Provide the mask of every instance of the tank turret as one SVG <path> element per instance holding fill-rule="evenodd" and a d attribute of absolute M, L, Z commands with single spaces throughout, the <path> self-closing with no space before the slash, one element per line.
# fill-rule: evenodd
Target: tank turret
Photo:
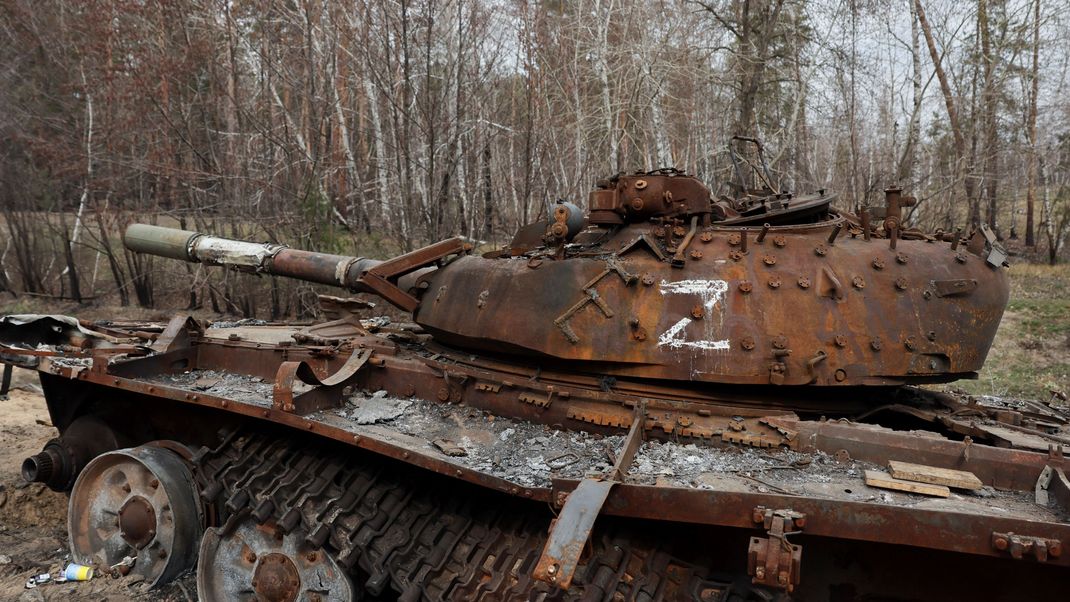
<path fill-rule="evenodd" d="M 586 216 L 573 203 L 557 203 L 548 219 L 522 228 L 506 249 L 477 256 L 462 239 L 447 240 L 385 262 L 290 249 L 282 245 L 248 243 L 146 225 L 131 225 L 124 239 L 133 251 L 299 278 L 382 296 L 407 312 L 442 345 L 526 359 L 563 369 L 621 378 L 689 382 L 695 386 L 718 385 L 849 386 L 944 382 L 973 376 L 985 360 L 1009 295 L 1002 250 L 981 231 L 963 245 L 958 236 L 945 240 L 903 227 L 902 208 L 913 202 L 898 189 L 889 189 L 881 223 L 832 208 L 833 195 L 822 192 L 797 197 L 771 188 L 736 187 L 737 195 L 715 198 L 700 180 L 673 169 L 619 175 L 602 182 L 591 192 Z"/>

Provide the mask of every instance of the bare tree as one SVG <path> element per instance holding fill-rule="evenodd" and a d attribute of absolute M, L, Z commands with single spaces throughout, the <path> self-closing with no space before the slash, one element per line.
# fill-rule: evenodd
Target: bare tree
<path fill-rule="evenodd" d="M 1040 8 L 1040 0 L 1033 0 L 1033 15 L 1031 31 L 1032 35 L 1032 61 L 1029 77 L 1030 86 L 1027 102 L 1027 110 L 1026 127 L 1029 146 L 1027 176 L 1026 223 L 1025 243 L 1027 247 L 1035 247 L 1034 209 L 1037 189 L 1037 171 L 1038 167 L 1037 146 L 1037 109 L 1039 85 Z"/>
<path fill-rule="evenodd" d="M 836 189 L 847 207 L 877 199 L 884 184 L 899 181 L 922 200 L 907 216 L 928 229 L 966 223 L 1011 224 L 1021 190 L 1028 248 L 1064 249 L 1060 223 L 1068 168 L 1060 141 L 1070 135 L 1070 110 L 1059 70 L 1070 62 L 1065 20 L 1037 0 L 980 0 L 966 4 L 937 0 L 660 0 L 646 3 L 594 0 L 563 3 L 433 0 L 224 3 L 196 0 L 133 4 L 116 0 L 1 0 L 0 16 L 0 290 L 151 306 L 167 304 L 276 316 L 316 312 L 313 286 L 277 279 L 254 280 L 126 255 L 119 240 L 124 225 L 136 219 L 341 253 L 389 256 L 453 234 L 467 234 L 489 245 L 505 243 L 515 226 L 538 217 L 556 197 L 582 201 L 593 182 L 619 171 L 674 166 L 691 171 L 717 188 L 730 174 L 724 144 L 734 133 L 758 134 L 768 147 L 771 170 L 792 190 Z M 926 94 L 935 79 L 941 94 Z"/>
<path fill-rule="evenodd" d="M 942 57 L 937 49 L 931 28 L 920 0 L 914 0 L 915 9 L 919 24 L 922 30 L 943 96 L 950 127 L 953 136 L 956 159 L 955 163 L 956 179 L 962 182 L 966 200 L 973 208 L 975 201 L 976 184 L 972 177 L 972 153 L 967 149 L 966 138 L 962 124 L 959 117 L 958 107 L 942 62 Z M 970 224 L 976 227 L 979 218 L 971 208 Z"/>

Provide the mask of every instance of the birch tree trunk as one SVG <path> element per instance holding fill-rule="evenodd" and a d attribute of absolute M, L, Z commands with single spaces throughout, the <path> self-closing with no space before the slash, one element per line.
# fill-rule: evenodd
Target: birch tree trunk
<path fill-rule="evenodd" d="M 906 181 L 913 184 L 918 181 L 918 169 L 920 162 L 920 154 L 919 150 L 921 135 L 921 125 L 920 120 L 923 97 L 921 66 L 920 34 L 918 22 L 917 10 L 914 2 L 910 0 L 911 30 L 911 56 L 912 72 L 911 76 L 912 92 L 912 111 L 908 128 L 908 136 L 904 154 L 900 161 L 900 167 L 898 171 L 898 179 L 902 182 Z"/>
<path fill-rule="evenodd" d="M 603 0 L 595 0 L 594 9 L 596 26 L 595 45 L 593 50 L 596 73 L 599 82 L 602 108 L 602 115 L 604 134 L 607 138 L 609 149 L 607 160 L 610 174 L 621 170 L 621 165 L 619 153 L 619 139 L 615 128 L 616 117 L 612 99 L 612 92 L 610 84 L 609 47 L 608 37 L 615 6 L 614 0 L 609 0 L 603 13 Z"/>
<path fill-rule="evenodd" d="M 913 0 L 919 24 L 924 35 L 929 53 L 940 85 L 953 137 L 956 154 L 955 170 L 957 175 L 957 179 L 961 181 L 967 203 L 972 203 L 975 197 L 975 184 L 970 176 L 973 166 L 968 164 L 968 152 L 965 135 L 959 119 L 959 115 L 953 94 L 946 74 L 942 64 L 942 57 L 936 47 L 931 28 L 920 0 Z"/>
<path fill-rule="evenodd" d="M 1030 93 L 1028 98 L 1027 121 L 1027 134 L 1029 146 L 1027 174 L 1026 224 L 1025 243 L 1027 247 L 1034 248 L 1036 244 L 1034 218 L 1034 210 L 1037 188 L 1038 157 L 1037 152 L 1037 104 L 1039 84 L 1040 7 L 1040 0 L 1034 0 L 1033 5 L 1032 40 L 1032 63 L 1030 73 Z"/>
<path fill-rule="evenodd" d="M 983 191 L 987 201 L 986 218 L 989 227 L 999 236 L 996 215 L 997 209 L 996 204 L 998 160 L 997 121 L 996 113 L 997 105 L 995 74 L 995 60 L 992 53 L 991 34 L 988 13 L 988 0 L 978 0 L 978 14 L 977 25 L 981 46 L 981 58 L 983 66 L 983 84 L 981 100 L 984 132 L 984 150 L 982 156 L 982 176 L 984 184 Z"/>

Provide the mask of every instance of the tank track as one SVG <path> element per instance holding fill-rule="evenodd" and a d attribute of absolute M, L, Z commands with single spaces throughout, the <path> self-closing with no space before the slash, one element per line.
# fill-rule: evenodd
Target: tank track
<path fill-rule="evenodd" d="M 596 529 L 588 555 L 577 571 L 571 590 L 565 592 L 530 577 L 546 540 L 550 515 L 540 505 L 487 491 L 390 460 L 309 439 L 246 433 L 229 433 L 214 448 L 202 447 L 192 460 L 201 495 L 221 523 L 229 517 L 247 514 L 260 524 L 273 524 L 283 533 L 297 532 L 312 547 L 322 547 L 353 575 L 355 584 L 371 596 L 396 595 L 401 601 L 488 600 L 672 601 L 683 600 L 711 602 L 743 599 L 728 581 L 713 579 L 699 565 L 679 560 L 654 543 L 619 529 Z"/>

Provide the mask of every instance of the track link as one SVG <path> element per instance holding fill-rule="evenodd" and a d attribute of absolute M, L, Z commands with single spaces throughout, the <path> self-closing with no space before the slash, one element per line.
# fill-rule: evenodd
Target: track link
<path fill-rule="evenodd" d="M 316 440 L 248 433 L 229 433 L 216 448 L 203 448 L 194 455 L 193 463 L 202 499 L 216 510 L 220 522 L 238 513 L 249 513 L 259 524 L 272 523 L 283 533 L 297 532 L 313 547 L 324 547 L 341 565 L 362 576 L 364 592 L 376 596 L 393 591 L 401 601 L 492 600 L 542 600 L 619 601 L 698 600 L 704 602 L 738 599 L 728 582 L 708 578 L 703 569 L 674 557 L 641 537 L 622 530 L 596 530 L 588 553 L 567 593 L 530 577 L 545 543 L 550 516 L 537 504 L 484 490 L 390 460 Z"/>

